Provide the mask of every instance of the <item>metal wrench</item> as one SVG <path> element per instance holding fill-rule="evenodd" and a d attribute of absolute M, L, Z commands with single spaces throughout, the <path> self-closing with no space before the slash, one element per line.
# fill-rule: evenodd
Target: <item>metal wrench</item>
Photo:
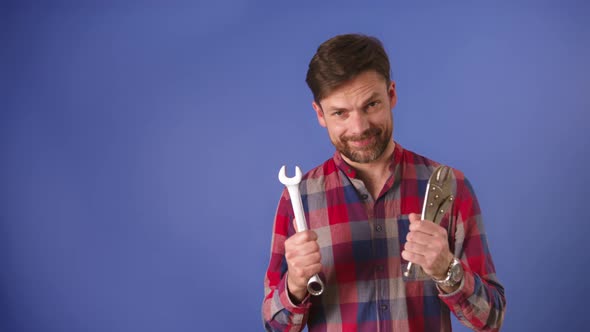
<path fill-rule="evenodd" d="M 287 177 L 285 173 L 285 166 L 283 165 L 280 170 L 278 176 L 280 182 L 287 187 L 295 216 L 296 227 L 296 231 L 299 232 L 307 230 L 307 226 L 299 188 L 299 184 L 302 178 L 302 173 L 299 167 L 297 165 L 295 171 L 295 176 L 291 178 Z M 321 295 L 324 289 L 324 284 L 317 274 L 315 274 L 308 280 L 307 289 L 310 294 L 316 296 Z"/>
<path fill-rule="evenodd" d="M 430 220 L 436 224 L 440 224 L 445 213 L 445 212 L 449 210 L 454 200 L 454 196 L 452 191 L 453 175 L 451 168 L 440 164 L 435 170 L 429 179 L 426 190 L 421 216 L 421 220 Z M 409 262 L 406 269 L 404 272 L 404 276 L 409 277 L 413 266 L 413 262 Z"/>

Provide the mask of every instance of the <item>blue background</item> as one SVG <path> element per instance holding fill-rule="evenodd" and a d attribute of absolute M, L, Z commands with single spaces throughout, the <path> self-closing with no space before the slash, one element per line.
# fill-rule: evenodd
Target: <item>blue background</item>
<path fill-rule="evenodd" d="M 276 177 L 282 164 L 310 169 L 332 155 L 333 149 L 323 128 L 318 125 L 311 107 L 311 95 L 304 81 L 308 62 L 320 42 L 339 33 L 360 32 L 381 37 L 390 55 L 399 101 L 394 111 L 395 138 L 407 148 L 464 171 L 474 185 L 480 201 L 498 274 L 506 289 L 508 305 L 504 331 L 579 331 L 590 324 L 587 305 L 590 294 L 588 242 L 589 157 L 590 7 L 586 1 L 488 2 L 448 2 L 368 1 L 364 3 L 298 1 L 294 2 L 229 0 L 207 1 L 107 1 L 1 2 L 0 19 L 0 331 L 260 331 L 264 273 L 268 261 L 272 220 L 282 187 Z"/>

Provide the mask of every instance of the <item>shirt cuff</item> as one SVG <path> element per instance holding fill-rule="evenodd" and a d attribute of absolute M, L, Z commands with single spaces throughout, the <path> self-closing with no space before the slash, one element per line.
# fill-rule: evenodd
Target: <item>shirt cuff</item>
<path fill-rule="evenodd" d="M 463 302 L 474 293 L 475 290 L 474 283 L 475 285 L 473 272 L 462 262 L 461 263 L 464 271 L 463 278 L 458 289 L 450 293 L 444 293 L 439 288 L 439 298 L 445 302 L 449 306 L 454 306 Z"/>
<path fill-rule="evenodd" d="M 279 294 L 281 303 L 285 309 L 294 314 L 293 319 L 297 324 L 297 320 L 303 320 L 304 315 L 307 313 L 312 303 L 309 300 L 311 294 L 307 294 L 307 295 L 300 304 L 297 305 L 292 302 L 288 293 L 287 278 L 288 273 L 285 273 L 283 280 L 279 285 Z M 300 316 L 302 317 L 295 317 Z"/>

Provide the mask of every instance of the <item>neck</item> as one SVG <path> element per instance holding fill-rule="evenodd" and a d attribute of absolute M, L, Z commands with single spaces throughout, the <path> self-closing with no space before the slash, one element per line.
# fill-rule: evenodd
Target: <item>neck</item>
<path fill-rule="evenodd" d="M 382 154 L 378 159 L 368 163 L 362 163 L 354 162 L 342 155 L 342 158 L 357 171 L 357 175 L 367 186 L 375 199 L 389 177 L 390 173 L 390 159 L 395 148 L 395 144 L 393 140 L 391 140 Z"/>

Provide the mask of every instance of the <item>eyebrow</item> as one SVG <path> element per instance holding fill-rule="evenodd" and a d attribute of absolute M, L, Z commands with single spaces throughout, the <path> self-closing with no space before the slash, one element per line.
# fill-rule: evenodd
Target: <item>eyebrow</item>
<path fill-rule="evenodd" d="M 373 92 L 369 97 L 365 99 L 362 103 L 363 106 L 369 103 L 370 101 L 379 97 L 379 92 Z M 331 107 L 327 110 L 331 112 L 343 111 L 347 111 L 349 109 L 345 108 L 335 107 Z"/>

